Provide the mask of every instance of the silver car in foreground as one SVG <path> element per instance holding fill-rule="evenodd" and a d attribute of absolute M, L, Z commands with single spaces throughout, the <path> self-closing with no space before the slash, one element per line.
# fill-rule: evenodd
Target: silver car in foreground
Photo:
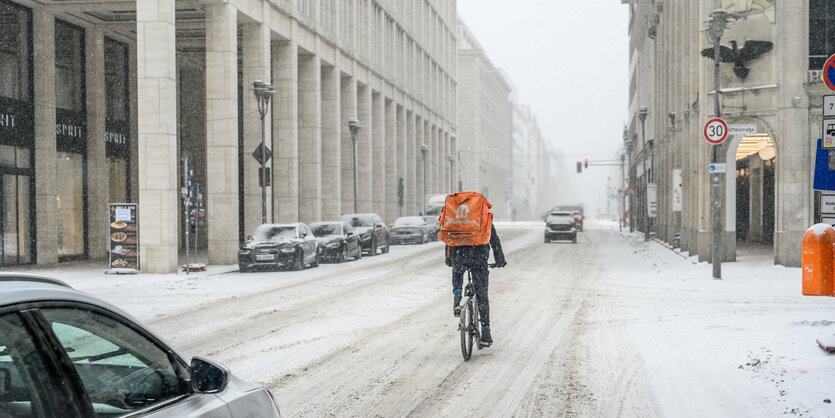
<path fill-rule="evenodd" d="M 281 415 L 272 394 L 265 388 L 244 382 L 232 376 L 227 369 L 207 359 L 195 357 L 189 363 L 162 339 L 125 312 L 93 296 L 73 289 L 59 280 L 32 274 L 0 273 L 0 417 L 116 417 L 120 416 L 165 417 L 276 417 Z"/>

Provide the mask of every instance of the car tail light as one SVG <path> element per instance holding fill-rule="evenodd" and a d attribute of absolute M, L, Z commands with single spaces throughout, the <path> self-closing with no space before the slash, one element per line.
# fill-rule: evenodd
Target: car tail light
<path fill-rule="evenodd" d="M 578 216 L 578 220 L 582 221 L 583 220 L 582 216 Z"/>

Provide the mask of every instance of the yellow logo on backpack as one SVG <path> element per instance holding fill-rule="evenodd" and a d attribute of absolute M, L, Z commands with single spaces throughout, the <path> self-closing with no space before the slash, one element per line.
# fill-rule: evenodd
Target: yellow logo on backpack
<path fill-rule="evenodd" d="M 453 193 L 447 196 L 439 220 L 439 238 L 448 245 L 453 246 L 485 245 L 489 243 L 493 214 L 488 211 L 492 206 L 482 194 L 473 191 Z"/>

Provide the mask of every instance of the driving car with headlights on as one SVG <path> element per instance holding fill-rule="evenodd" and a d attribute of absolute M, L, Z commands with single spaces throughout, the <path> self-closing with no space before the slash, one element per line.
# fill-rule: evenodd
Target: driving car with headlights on
<path fill-rule="evenodd" d="M 346 262 L 350 256 L 354 261 L 362 258 L 362 249 L 359 242 L 359 238 L 354 232 L 353 228 L 348 222 L 335 221 L 330 222 L 319 222 L 310 224 L 310 227 L 319 245 L 321 261 L 331 261 L 339 263 Z"/>
<path fill-rule="evenodd" d="M 34 274 L 0 273 L 0 417 L 67 417 L 72 418 L 134 416 L 162 418 L 187 417 L 280 417 L 280 411 L 269 389 L 238 379 L 224 366 L 202 357 L 194 357 L 189 361 L 160 337 L 126 312 L 96 297 L 74 289 L 60 280 Z"/>
<path fill-rule="evenodd" d="M 544 242 L 548 243 L 554 240 L 570 240 L 575 244 L 577 241 L 577 231 L 574 216 L 570 211 L 554 211 L 548 214 L 546 221 L 546 226 L 544 234 Z"/>
<path fill-rule="evenodd" d="M 253 234 L 239 251 L 239 271 L 245 272 L 257 269 L 276 268 L 288 268 L 294 270 L 303 270 L 306 266 L 317 267 L 319 263 L 319 255 L 318 244 L 309 226 L 303 223 L 292 223 L 290 224 L 263 224 L 256 229 Z"/>

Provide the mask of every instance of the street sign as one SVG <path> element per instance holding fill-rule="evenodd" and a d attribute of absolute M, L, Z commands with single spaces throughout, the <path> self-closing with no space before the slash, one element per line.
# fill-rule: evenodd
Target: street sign
<path fill-rule="evenodd" d="M 728 127 L 728 135 L 733 136 L 742 136 L 754 134 L 758 133 L 758 129 L 756 124 L 729 124 Z"/>
<path fill-rule="evenodd" d="M 710 174 L 718 173 L 726 173 L 727 171 L 727 164 L 725 163 L 712 163 L 708 165 L 708 170 Z"/>
<path fill-rule="evenodd" d="M 652 183 L 647 183 L 647 204 L 648 216 L 655 219 L 657 211 L 657 188 L 656 184 Z"/>
<path fill-rule="evenodd" d="M 820 205 L 819 210 L 821 214 L 831 215 L 835 215 L 835 195 L 821 195 L 820 200 Z"/>
<path fill-rule="evenodd" d="M 822 69 L 821 76 L 825 84 L 830 90 L 835 91 L 835 55 L 833 55 L 828 58 L 824 64 Z"/>
<path fill-rule="evenodd" d="M 831 119 L 822 119 L 822 146 L 824 149 L 831 148 L 835 148 L 835 118 Z"/>
<path fill-rule="evenodd" d="M 252 155 L 255 160 L 264 165 L 271 157 L 272 153 L 268 147 L 264 146 L 264 144 L 259 144 L 257 148 L 253 151 Z"/>
<path fill-rule="evenodd" d="M 705 124 L 704 131 L 704 136 L 707 141 L 708 142 L 713 145 L 719 145 L 728 137 L 728 126 L 724 120 L 720 118 L 715 118 L 710 120 Z"/>
<path fill-rule="evenodd" d="M 835 117 L 835 95 L 824 95 L 823 98 L 823 117 L 831 116 Z"/>

